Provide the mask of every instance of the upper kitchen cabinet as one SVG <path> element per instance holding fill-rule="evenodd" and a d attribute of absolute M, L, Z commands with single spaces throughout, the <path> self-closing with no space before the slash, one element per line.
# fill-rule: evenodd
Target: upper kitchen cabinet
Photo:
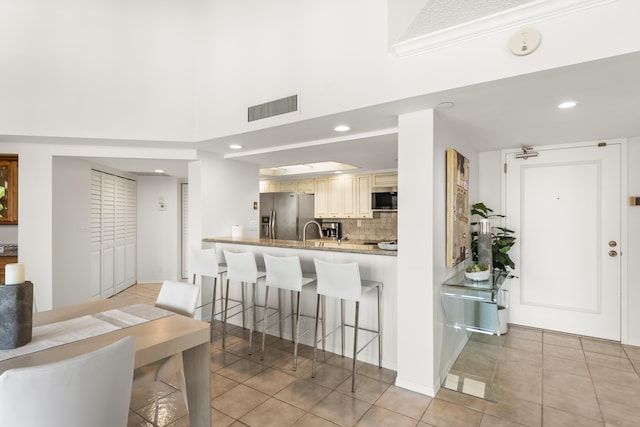
<path fill-rule="evenodd" d="M 356 177 L 356 189 L 355 193 L 356 197 L 356 218 L 373 218 L 373 215 L 371 199 L 371 183 L 372 175 L 360 175 Z"/>
<path fill-rule="evenodd" d="M 260 193 L 275 192 L 279 191 L 278 190 L 278 184 L 277 182 L 267 181 L 260 181 Z"/>
<path fill-rule="evenodd" d="M 315 218 L 372 218 L 373 214 L 371 210 L 371 175 L 346 175 L 329 178 L 316 179 L 315 194 Z"/>
<path fill-rule="evenodd" d="M 314 193 L 315 189 L 315 183 L 314 179 L 305 179 L 307 180 L 293 181 L 260 181 L 260 193 L 273 192 L 300 192 L 310 194 Z"/>
<path fill-rule="evenodd" d="M 329 218 L 328 207 L 329 192 L 328 187 L 328 179 L 324 178 L 315 179 L 314 214 L 314 218 Z"/>
<path fill-rule="evenodd" d="M 0 224 L 18 224 L 18 159 L 17 155 L 0 155 Z"/>
<path fill-rule="evenodd" d="M 295 192 L 296 190 L 296 182 L 294 181 L 283 181 L 278 183 L 278 189 L 275 191 L 282 192 Z"/>
<path fill-rule="evenodd" d="M 371 188 L 379 187 L 386 187 L 397 188 L 398 184 L 398 177 L 397 173 L 385 173 L 383 174 L 373 174 L 372 177 Z"/>
<path fill-rule="evenodd" d="M 304 180 L 296 181 L 296 191 L 305 193 L 312 194 L 315 192 L 315 180 L 313 179 L 308 179 Z"/>

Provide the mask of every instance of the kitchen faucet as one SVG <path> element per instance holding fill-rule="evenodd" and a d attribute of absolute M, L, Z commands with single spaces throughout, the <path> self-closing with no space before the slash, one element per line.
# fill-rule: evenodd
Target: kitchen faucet
<path fill-rule="evenodd" d="M 303 245 L 306 245 L 306 229 L 309 224 L 315 224 L 318 228 L 320 237 L 322 240 L 322 236 L 323 236 L 321 224 L 314 220 L 311 220 L 306 223 L 305 224 L 303 228 Z"/>

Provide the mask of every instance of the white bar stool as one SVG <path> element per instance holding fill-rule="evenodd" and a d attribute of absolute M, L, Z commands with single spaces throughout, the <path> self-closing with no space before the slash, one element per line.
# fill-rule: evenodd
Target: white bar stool
<path fill-rule="evenodd" d="M 237 253 L 224 250 L 225 259 L 227 264 L 225 300 L 224 314 L 223 337 L 222 347 L 225 348 L 225 344 L 227 329 L 228 312 L 229 290 L 229 284 L 231 280 L 240 282 L 243 295 L 242 300 L 243 328 L 244 326 L 244 312 L 250 308 L 250 314 L 249 329 L 250 333 L 249 338 L 249 354 L 253 353 L 253 334 L 256 315 L 255 316 L 256 298 L 256 291 L 258 279 L 265 276 L 265 272 L 259 271 L 258 272 L 254 254 L 250 252 Z M 253 284 L 252 291 L 252 299 L 250 307 L 246 307 L 244 301 L 244 288 L 247 283 Z"/>
<path fill-rule="evenodd" d="M 300 332 L 300 296 L 304 287 L 311 285 L 315 282 L 315 278 L 303 277 L 301 267 L 299 256 L 278 257 L 267 254 L 263 255 L 266 271 L 265 309 L 264 312 L 261 354 L 261 360 L 264 360 L 267 322 L 268 318 L 268 305 L 269 287 L 277 288 L 278 294 L 278 301 L 279 327 L 280 337 L 282 340 L 282 331 L 285 318 L 282 311 L 281 296 L 281 290 L 287 290 L 291 291 L 291 314 L 289 315 L 292 319 L 292 339 L 294 343 L 294 348 L 293 371 L 297 370 L 298 345 Z M 294 307 L 294 297 L 295 299 L 295 310 Z"/>
<path fill-rule="evenodd" d="M 192 249 L 192 253 L 190 269 L 193 273 L 192 284 L 196 285 L 196 278 L 199 274 L 202 284 L 202 277 L 209 277 L 213 278 L 213 292 L 211 312 L 211 342 L 213 339 L 213 328 L 214 320 L 216 315 L 222 315 L 223 311 L 223 305 L 224 297 L 222 279 L 222 275 L 227 271 L 225 263 L 218 263 L 215 247 L 208 249 Z M 220 301 L 220 311 L 216 312 L 215 307 L 217 301 Z M 220 285 L 220 298 L 217 300 L 217 290 L 218 282 Z"/>
<path fill-rule="evenodd" d="M 317 289 L 316 322 L 314 338 L 314 347 L 312 371 L 312 377 L 315 378 L 317 359 L 317 328 L 321 299 L 324 300 L 326 296 L 341 299 L 341 324 L 328 334 L 332 334 L 340 327 L 342 336 L 342 354 L 344 358 L 345 334 L 345 326 L 354 327 L 354 343 L 352 377 L 352 392 L 355 392 L 355 387 L 357 368 L 357 354 L 378 337 L 379 367 L 382 368 L 382 315 L 381 304 L 383 283 L 374 281 L 364 280 L 360 278 L 358 263 L 332 263 L 323 261 L 316 258 L 314 262 L 317 276 Z M 377 290 L 377 330 L 359 327 L 359 314 L 360 302 L 362 295 L 374 289 Z M 345 300 L 355 301 L 355 325 L 346 325 L 345 320 Z M 375 335 L 358 350 L 358 330 L 368 331 Z M 329 335 L 323 332 L 323 341 Z"/>

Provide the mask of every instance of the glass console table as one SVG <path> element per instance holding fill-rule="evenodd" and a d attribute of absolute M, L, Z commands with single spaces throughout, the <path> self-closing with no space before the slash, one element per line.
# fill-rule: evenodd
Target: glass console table
<path fill-rule="evenodd" d="M 440 293 L 445 313 L 447 325 L 459 329 L 493 335 L 500 335 L 508 332 L 508 315 L 509 299 L 508 286 L 511 276 L 506 272 L 494 270 L 488 281 L 474 281 L 467 279 L 462 271 L 443 283 Z"/>

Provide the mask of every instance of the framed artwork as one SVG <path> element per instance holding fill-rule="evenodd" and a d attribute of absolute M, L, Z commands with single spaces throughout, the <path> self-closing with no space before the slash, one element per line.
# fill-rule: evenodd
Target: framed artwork
<path fill-rule="evenodd" d="M 467 259 L 470 253 L 470 224 L 469 191 L 469 160 L 463 156 L 454 149 L 448 149 L 446 153 L 447 171 L 447 175 L 446 179 L 447 185 L 447 231 L 446 254 L 446 263 L 447 267 L 452 267 Z"/>

